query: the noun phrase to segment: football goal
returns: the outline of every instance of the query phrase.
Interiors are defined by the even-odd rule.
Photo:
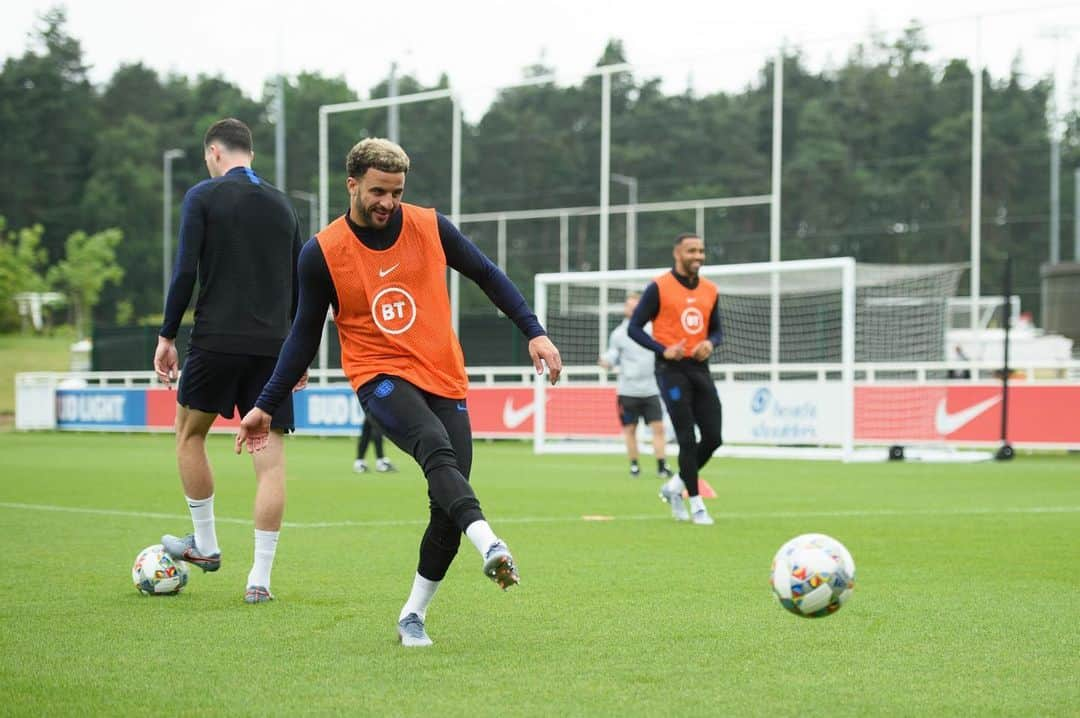
[[[945,360],[949,297],[954,296],[964,265],[859,265],[849,257],[761,263],[706,266],[700,272],[720,287],[719,306],[724,337],[710,361],[723,406],[724,452],[732,454],[852,459],[857,445],[894,443],[894,437],[910,434],[912,442],[926,443],[928,438],[915,423],[924,421],[927,393],[905,381],[897,382],[885,399],[859,404],[861,365],[880,363],[898,367]],[[564,357],[564,379],[556,388],[535,382],[534,446],[537,452],[619,451],[623,443],[615,410],[615,377],[596,365],[611,332],[623,318],[623,304],[628,292],[639,292],[666,268],[636,270],[539,274],[535,278],[535,310]],[[887,381],[888,373],[875,373],[876,378]]]

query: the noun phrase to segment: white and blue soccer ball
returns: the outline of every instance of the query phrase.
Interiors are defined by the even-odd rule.
[[[185,562],[172,559],[160,543],[145,548],[137,555],[132,568],[132,579],[137,590],[144,595],[175,595],[188,583],[189,569]]]
[[[850,597],[855,585],[855,564],[849,551],[838,540],[823,534],[804,534],[790,540],[781,547],[773,559],[770,581],[774,594],[785,609],[801,617],[815,618],[831,615],[839,610]]]

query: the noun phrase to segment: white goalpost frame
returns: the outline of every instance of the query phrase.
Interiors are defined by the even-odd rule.
[[[319,106],[319,215],[320,227],[328,224],[329,189],[328,148],[328,119],[331,114],[336,114],[444,99],[452,101],[451,193],[451,220],[457,225],[461,218],[461,171],[462,111],[459,95],[453,87],[390,97]],[[597,76],[603,77],[602,93],[601,204],[604,220],[601,224],[601,254],[605,257],[607,252],[605,227],[607,218],[609,170],[607,166],[610,150],[610,78],[612,74],[633,70],[633,66],[623,63],[598,67],[581,74],[583,78]],[[450,272],[451,315],[454,331],[458,330],[460,294],[460,279],[456,272]],[[562,76],[550,74],[530,78],[519,82],[501,86],[496,89],[511,89],[555,82]]]
[[[786,273],[810,270],[831,270],[839,273],[841,306],[841,341],[840,362],[831,369],[839,372],[838,399],[841,405],[842,441],[837,449],[788,447],[763,448],[759,447],[724,447],[720,451],[729,456],[759,456],[768,455],[789,458],[828,458],[849,461],[855,458],[854,425],[856,282],[856,262],[850,257],[703,266],[700,271],[711,278],[718,278],[723,293],[722,280],[725,275],[746,274],[768,275],[774,292],[769,313],[778,315],[779,275]],[[601,288],[610,283],[625,284],[632,281],[645,286],[668,268],[655,268],[601,272],[563,272],[538,274],[535,278],[535,311],[541,323],[548,325],[548,299],[547,286],[563,284],[569,281],[592,282]],[[533,445],[535,454],[553,453],[545,441],[547,386],[546,376],[536,378],[533,385],[534,412]],[[775,352],[769,365],[769,386],[775,386],[780,380],[780,373],[786,369],[802,370],[798,365],[785,366],[775,362]],[[770,329],[772,352],[778,351],[778,333],[774,325]],[[606,311],[599,306],[600,326],[606,328]]]

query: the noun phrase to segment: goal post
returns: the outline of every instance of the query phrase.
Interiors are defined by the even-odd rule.
[[[954,294],[964,265],[895,266],[857,264],[851,257],[703,266],[700,274],[717,283],[724,340],[715,350],[709,364],[722,401],[725,445],[720,451],[729,454],[853,459],[858,444],[882,444],[880,437],[902,434],[915,415],[924,416],[925,391],[911,392],[901,383],[857,410],[857,380],[865,362],[924,362],[945,360],[948,297]],[[564,380],[554,388],[539,381],[534,384],[534,448],[536,452],[620,451],[623,446],[621,429],[615,413],[615,378],[597,364],[611,330],[623,319],[623,303],[629,292],[639,292],[667,268],[636,270],[538,274],[535,279],[535,311],[563,356]],[[857,417],[868,441],[858,440]]]

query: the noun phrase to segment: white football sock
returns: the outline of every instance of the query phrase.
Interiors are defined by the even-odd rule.
[[[214,494],[204,499],[194,499],[185,496],[189,508],[193,523],[196,549],[203,555],[212,555],[220,552],[216,533],[214,513]]]
[[[399,621],[403,619],[410,613],[415,613],[420,617],[421,621],[425,621],[426,611],[441,582],[429,580],[417,573],[410,594],[399,615]]]
[[[255,538],[254,545],[254,563],[247,580],[247,586],[260,586],[269,589],[271,572],[280,531],[263,531],[255,528],[254,533]]]
[[[499,540],[489,525],[485,520],[476,520],[467,527],[465,532],[467,536],[483,557],[491,545]]]
[[[698,495],[689,498],[690,507],[692,512],[703,511],[705,510],[705,507],[702,496]]]

